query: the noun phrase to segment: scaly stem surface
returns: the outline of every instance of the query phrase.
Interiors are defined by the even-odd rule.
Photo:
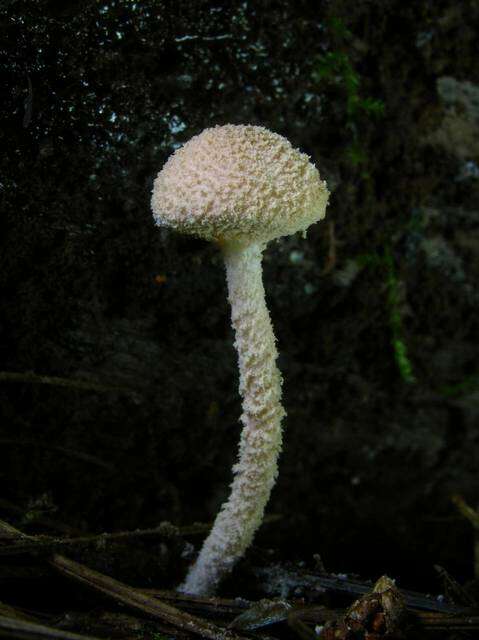
[[[197,559],[180,589],[184,592],[205,595],[212,593],[223,576],[227,574],[249,546],[256,531],[262,522],[264,511],[277,476],[277,461],[281,448],[282,436],[281,421],[285,413],[281,404],[281,375],[276,365],[277,354],[273,329],[266,304],[262,276],[262,253],[264,246],[260,244],[239,246],[230,244],[223,248],[232,318],[232,324],[235,331],[235,344],[238,354],[240,377],[240,393],[243,399],[242,430],[238,461],[233,469],[234,475],[229,499],[222,506],[211,531]]]

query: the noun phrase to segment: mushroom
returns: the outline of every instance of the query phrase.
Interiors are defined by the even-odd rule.
[[[152,198],[152,209],[156,224],[215,242],[221,249],[225,263],[229,299],[239,365],[239,389],[243,400],[241,420],[243,426],[237,462],[234,466],[230,497],[221,507],[211,531],[180,589],[186,593],[205,595],[213,593],[218,583],[244,554],[261,522],[277,473],[277,461],[282,441],[281,422],[285,412],[281,404],[281,375],[276,365],[277,354],[273,329],[266,304],[262,276],[262,254],[269,240],[304,230],[324,217],[329,193],[317,170],[306,155],[293,148],[285,138],[261,126],[241,125],[225,125],[206,129],[173,153],[155,179]]]

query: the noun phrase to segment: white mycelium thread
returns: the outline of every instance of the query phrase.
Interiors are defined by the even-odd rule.
[[[180,589],[191,594],[207,594],[213,592],[218,583],[244,553],[261,523],[264,511],[277,475],[277,461],[281,446],[281,422],[284,412],[281,403],[281,377],[276,365],[277,354],[273,330],[265,301],[261,264],[262,252],[269,240],[303,230],[324,217],[329,193],[317,170],[306,155],[294,149],[286,139],[262,127],[237,125],[226,125],[204,130],[172,155],[156,178],[152,198],[153,213],[158,226],[167,225],[179,231],[216,241],[223,250],[240,373],[240,392],[243,398],[242,431],[238,461],[234,468],[234,478],[229,499],[223,505],[196,561]]]

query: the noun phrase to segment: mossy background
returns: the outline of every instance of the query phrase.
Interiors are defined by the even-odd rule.
[[[265,284],[279,347],[287,420],[279,480],[268,509],[283,519],[263,527],[255,542],[259,548],[276,548],[284,559],[307,559],[320,552],[327,569],[376,577],[385,572],[411,588],[434,586],[433,563],[443,565],[460,580],[472,577],[473,532],[451,504],[451,495],[460,494],[475,507],[479,501],[478,247],[479,243],[479,70],[477,62],[479,7],[476,1],[295,1],[169,2],[4,0],[0,5],[0,68],[3,85],[0,170],[1,226],[0,369],[9,373],[49,375],[122,390],[91,389],[0,379],[0,494],[34,518],[42,512],[87,532],[150,527],[165,519],[180,524],[211,520],[225,497],[239,436],[237,378],[222,262],[213,246],[154,228],[149,202],[153,178],[174,149],[207,126],[228,123],[257,123],[284,135],[313,158],[332,191],[327,220],[307,234],[272,243],[265,256]],[[159,566],[142,567],[143,578],[168,584],[171,579]]]

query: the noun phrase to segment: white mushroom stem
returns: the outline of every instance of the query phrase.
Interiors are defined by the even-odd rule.
[[[281,403],[281,375],[276,365],[277,354],[273,329],[266,304],[262,276],[262,258],[263,244],[238,245],[230,242],[223,248],[233,326],[236,338],[235,343],[239,360],[240,382],[239,390],[243,399],[243,412],[241,418],[243,425],[239,450],[239,459],[233,469],[234,475],[229,499],[223,505],[197,559],[181,588],[183,592],[200,595],[212,593],[223,576],[227,574],[249,546],[255,533],[262,521],[264,511],[277,476],[277,461],[281,448],[282,438],[281,421],[285,413]]]

